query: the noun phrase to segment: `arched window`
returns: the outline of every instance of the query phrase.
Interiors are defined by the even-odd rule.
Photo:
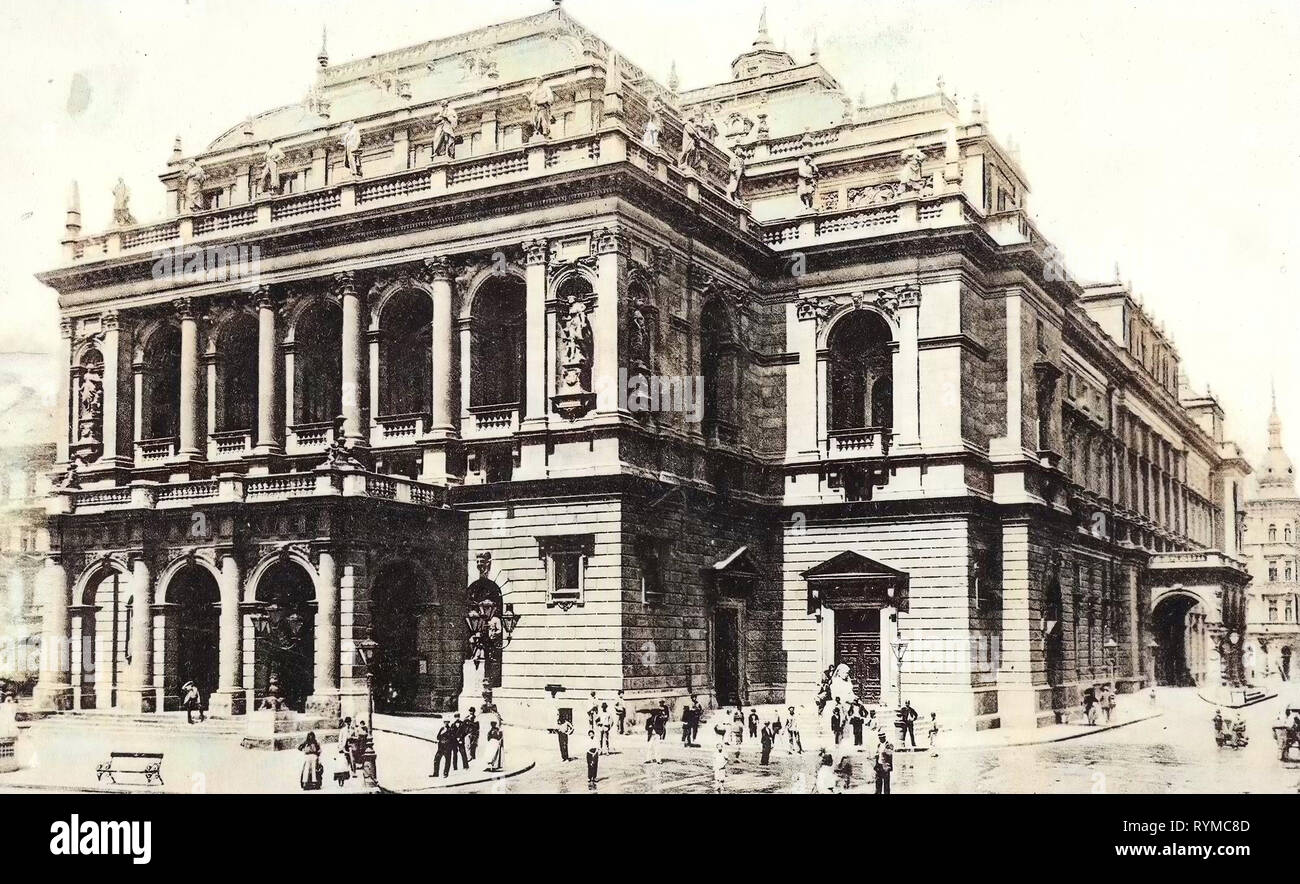
[[[104,358],[98,349],[91,347],[82,354],[76,375],[73,392],[76,399],[77,420],[74,429],[74,442],[92,444],[100,442],[103,438],[102,433]],[[21,483],[15,483],[15,490],[21,487]]]
[[[179,436],[179,392],[181,335],[179,329],[171,324],[157,330],[148,340],[143,358],[142,412],[141,417],[142,435],[147,439],[164,439]]]
[[[726,310],[721,301],[715,299],[709,302],[702,310],[700,332],[700,359],[704,398],[703,420],[706,425],[734,424],[736,400],[736,368],[737,346]]]
[[[471,313],[470,382],[470,407],[495,406],[519,406],[523,401],[525,385],[525,291],[522,282],[513,276],[497,276],[483,283],[475,293]]]
[[[1268,528],[1268,543],[1276,542],[1277,538],[1277,532],[1276,525],[1270,524]]]
[[[258,370],[258,322],[251,314],[242,312],[230,318],[222,328],[217,343],[217,386],[216,432],[252,430],[256,422]]]
[[[887,430],[892,427],[893,416],[891,335],[887,324],[878,314],[868,311],[856,311],[836,323],[829,340],[829,427],[832,432],[872,427]]]
[[[399,293],[390,298],[383,309],[380,319],[379,407],[382,416],[408,415],[431,412],[431,338],[432,304],[428,295],[421,291],[413,290]]]
[[[294,336],[295,410],[294,424],[303,424],[332,422],[341,412],[341,310],[331,302],[321,301],[308,308],[298,321]]]

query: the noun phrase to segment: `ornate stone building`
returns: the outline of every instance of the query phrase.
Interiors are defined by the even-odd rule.
[[[720,704],[809,701],[825,668],[844,662],[866,699],[888,705],[903,696],[961,726],[1047,723],[1091,682],[1113,674],[1126,689],[1155,677],[1239,680],[1245,573],[1235,556],[1242,461],[1224,439],[1213,399],[1180,400],[1176,353],[1123,286],[1079,286],[1028,217],[1024,171],[992,135],[983,108],[962,112],[945,92],[857,108],[828,70],[775,49],[764,27],[724,84],[688,92],[662,86],[559,8],[543,14],[334,66],[323,45],[308,98],[239,123],[193,157],[177,146],[163,174],[171,217],[138,225],[125,205],[107,233],[84,236],[75,202],[69,209],[64,265],[40,277],[60,293],[65,345],[58,462],[78,464],[50,505],[54,547],[44,573],[43,703],[68,707],[167,708],[192,677],[228,712],[261,702],[274,678],[296,708],[363,708],[366,640],[377,643],[375,673],[405,708],[446,708],[484,677],[510,720],[553,721],[555,700],[623,689],[633,706],[700,695]]]
[[[1257,472],[1257,490],[1246,505],[1246,524],[1243,552],[1254,580],[1249,605],[1247,657],[1252,677],[1264,681],[1290,681],[1296,671],[1295,655],[1300,652],[1300,498],[1297,494],[1293,464],[1283,448],[1281,437],[1282,426],[1275,404],[1268,423],[1268,448]]]

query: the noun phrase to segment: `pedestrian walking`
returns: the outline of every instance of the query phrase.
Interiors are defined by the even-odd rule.
[[[187,715],[187,723],[194,724],[193,714],[197,710],[200,722],[205,720],[200,693],[196,684],[192,681],[187,681],[182,687],[182,703]]]
[[[644,763],[661,763],[660,743],[662,739],[660,735],[658,723],[661,710],[653,709],[647,713],[645,722],[646,744],[646,757]]]
[[[599,761],[601,753],[599,743],[595,731],[591,729],[588,733],[588,747],[586,753],[588,788],[592,790],[596,788]]]
[[[916,742],[914,730],[914,724],[919,715],[908,699],[905,703],[901,711],[900,719],[902,723],[902,730],[900,736],[900,749],[906,745],[908,739],[910,738],[912,748],[916,749]]]
[[[671,713],[666,700],[661,700],[658,705],[657,713],[655,715],[654,723],[656,736],[662,741],[666,739]]]
[[[845,715],[838,698],[833,701],[834,703],[830,718],[830,725],[833,737],[833,741],[837,746],[841,741],[845,724]]]
[[[938,756],[938,742],[939,726],[937,722],[937,713],[931,711],[929,727],[927,732],[928,740],[928,747],[932,756]]]
[[[849,721],[853,732],[854,746],[860,748],[863,744],[863,731],[865,720],[863,708],[864,708],[860,702],[855,701],[850,704],[849,717]]]
[[[314,732],[309,732],[298,748],[305,755],[300,775],[300,788],[305,791],[315,791],[321,788],[323,770],[320,762],[321,748]]]
[[[743,744],[745,727],[745,717],[741,707],[738,706],[732,717],[731,727],[733,743],[738,747]]]
[[[553,729],[557,736],[559,751],[562,763],[570,761],[569,748],[569,737],[573,734],[574,730],[572,722],[567,719],[562,712],[557,715],[557,726]]]
[[[469,760],[476,760],[477,748],[480,740],[481,730],[481,723],[476,717],[475,709],[471,707],[468,711],[463,727],[464,743],[467,747]],[[465,766],[468,770],[468,760]],[[464,748],[461,755],[465,755]]]
[[[613,714],[609,711],[607,703],[602,703],[600,711],[596,717],[597,730],[599,741],[599,748],[602,754],[610,754],[610,735],[614,724]]]
[[[1096,725],[1097,721],[1097,686],[1094,684],[1083,691],[1083,707],[1086,721],[1088,725]]]
[[[691,732],[688,744],[694,746],[699,745],[698,740],[698,732],[704,717],[704,709],[702,705],[699,701],[698,695],[691,695]]]
[[[498,721],[494,720],[490,723],[486,738],[487,759],[485,770],[489,772],[500,772],[503,768],[503,745],[504,741],[503,732]]]
[[[715,793],[721,793],[724,791],[727,769],[727,761],[723,743],[717,743],[716,750],[713,760],[714,782],[714,789]]]
[[[1103,709],[1107,724],[1111,723],[1116,703],[1116,693],[1113,684],[1108,683],[1103,688],[1104,692]]]
[[[617,723],[618,732],[621,736],[625,734],[625,728],[627,713],[626,707],[624,701],[624,692],[620,689],[617,694],[614,706],[614,712]]]
[[[821,751],[813,792],[820,794],[833,794],[841,792],[833,766],[833,758],[829,752]]]
[[[590,693],[589,707],[587,711],[588,721],[588,729],[594,731],[596,724],[595,720],[599,710],[599,703],[596,691]]]
[[[761,730],[760,738],[761,742],[761,752],[760,763],[764,765],[769,764],[771,753],[775,739],[775,731],[771,722],[764,724]]]
[[[887,740],[886,735],[882,733],[879,738],[875,761],[875,794],[890,794],[890,781],[893,763],[893,745]]]
[[[351,718],[347,717],[340,722],[336,751],[330,754],[330,772],[333,779],[339,787],[344,786],[351,775],[352,771],[350,752],[350,745],[352,738]]]
[[[789,706],[787,715],[783,726],[787,736],[789,754],[793,755],[797,752],[802,755],[803,751],[798,725],[795,716],[795,706]]]
[[[751,739],[757,739],[758,735],[760,720],[756,708],[752,708],[748,718],[749,735]]]

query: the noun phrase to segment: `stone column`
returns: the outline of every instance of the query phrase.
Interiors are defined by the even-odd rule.
[[[550,247],[545,239],[525,242],[526,286],[526,390],[523,421],[545,424],[546,418],[545,392],[547,375],[551,370],[546,335],[547,267]]]
[[[242,687],[242,675],[243,655],[242,651],[241,578],[239,561],[232,548],[220,550],[218,563],[220,570],[219,585],[220,599],[218,660],[219,664],[218,690],[209,698],[209,707],[214,714],[239,715],[246,711],[246,697]]]
[[[258,313],[258,399],[255,453],[265,455],[281,453],[283,449],[280,437],[279,417],[277,406],[277,372],[279,360],[278,321],[277,309],[269,289],[264,286],[258,289],[255,295],[255,303]]]
[[[334,283],[342,302],[341,401],[344,437],[350,446],[368,447],[367,428],[363,426],[363,396],[366,389],[366,378],[363,370],[364,366],[365,327],[362,296],[356,287],[353,272],[346,271],[334,274]]]
[[[315,674],[313,691],[308,705],[310,711],[327,716],[337,716],[339,707],[339,675],[340,585],[336,562],[336,552],[332,547],[322,545],[318,550],[319,563],[315,590],[317,605],[315,620]]]
[[[102,353],[103,357],[102,418],[102,462],[114,467],[119,454],[119,400],[122,376],[120,321],[118,311],[108,311],[101,317],[101,326],[103,333]]]
[[[200,393],[200,375],[198,322],[193,303],[188,297],[175,301],[177,316],[180,322],[181,340],[179,396],[179,454],[182,459],[196,460],[201,458],[199,405]]]
[[[592,388],[596,395],[596,409],[598,413],[608,413],[626,410],[619,386],[619,294],[620,258],[626,247],[624,236],[618,229],[604,228],[596,234],[598,271],[595,312],[591,320],[594,345],[592,372]]]
[[[452,359],[453,337],[453,298],[450,263],[445,256],[426,260],[432,289],[432,319],[431,340],[432,344],[431,385],[431,432],[440,435],[454,435],[454,406]]]
[[[71,708],[72,693],[70,679],[71,662],[69,624],[69,587],[67,574],[59,560],[52,556],[46,559],[44,567],[38,577],[38,591],[42,606],[41,650],[38,683],[34,689],[33,706],[40,710],[65,710]]]
[[[60,383],[57,391],[56,410],[56,463],[66,463],[69,459],[69,450],[72,431],[71,408],[71,379],[72,343],[75,327],[75,321],[64,317],[60,322],[60,345],[58,353],[58,376]]]
[[[920,382],[918,346],[920,291],[912,291],[898,296],[899,345],[893,361],[894,407],[894,428],[899,446],[917,445],[920,441]],[[951,382],[960,386],[960,376],[950,378]]]
[[[129,579],[129,590],[132,601],[131,628],[132,638],[131,655],[126,689],[122,693],[127,699],[128,708],[134,712],[157,712],[157,697],[153,681],[153,598],[154,592],[153,577],[147,560],[143,554],[133,554],[131,558],[131,573]]]

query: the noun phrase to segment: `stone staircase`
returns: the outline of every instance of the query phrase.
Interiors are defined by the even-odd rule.
[[[100,710],[85,710],[73,712],[62,712],[34,717],[25,724],[31,727],[56,729],[61,732],[88,731],[132,733],[136,734],[151,733],[173,736],[224,737],[240,736],[244,733],[244,724],[240,719],[211,717],[200,723],[188,724],[184,712],[171,712],[148,714]]]

